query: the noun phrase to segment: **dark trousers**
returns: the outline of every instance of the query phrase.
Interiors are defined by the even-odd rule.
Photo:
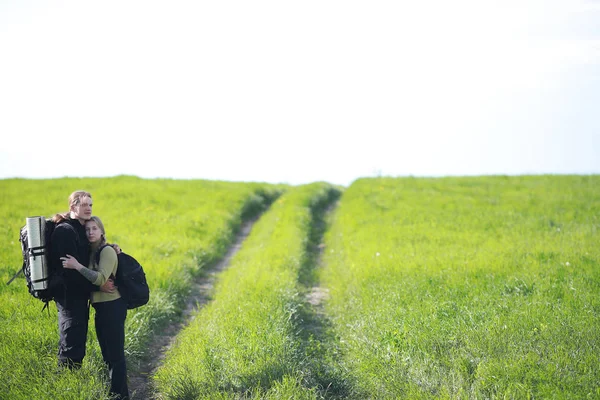
[[[126,303],[120,298],[113,301],[94,303],[95,312],[95,323],[97,336],[100,346],[104,362],[108,365],[111,383],[110,393],[116,395],[118,399],[126,399],[129,395],[127,383],[127,375],[125,355],[124,351],[125,333],[125,322],[127,311]]]
[[[59,341],[58,358],[60,366],[64,366],[70,368],[80,368],[86,352],[86,342],[88,329],[89,309],[89,298],[81,296],[65,296],[55,299],[58,311]]]

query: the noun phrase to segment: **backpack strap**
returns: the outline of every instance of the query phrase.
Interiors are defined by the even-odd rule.
[[[49,306],[49,300],[48,300],[44,302],[45,304],[41,311],[43,314],[44,309],[47,309],[48,311],[48,315],[50,315]]]
[[[25,265],[24,263],[23,265],[13,276],[7,283],[7,285],[8,285],[14,281],[14,279],[16,279],[19,274],[24,273],[24,269]]]

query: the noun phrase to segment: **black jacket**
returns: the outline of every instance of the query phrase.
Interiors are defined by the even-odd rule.
[[[85,227],[77,220],[72,220],[68,219],[58,224],[55,228],[51,238],[50,266],[53,270],[58,272],[58,275],[63,277],[63,287],[57,287],[54,291],[56,297],[66,296],[89,297],[90,292],[99,289],[94,285],[85,278],[76,270],[63,268],[60,257],[64,257],[69,254],[76,258],[83,266],[88,266],[90,259],[90,246],[85,231]]]

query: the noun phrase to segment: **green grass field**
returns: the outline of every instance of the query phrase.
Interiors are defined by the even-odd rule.
[[[544,176],[539,177],[493,177],[430,179],[364,179],[356,181],[345,193],[326,241],[325,267],[321,272],[322,284],[330,288],[331,294],[328,310],[341,341],[344,363],[355,386],[355,398],[515,398],[599,398],[600,314],[600,176]]]
[[[192,277],[201,273],[205,267],[222,257],[234,238],[243,220],[258,214],[286,188],[282,186],[262,184],[203,181],[147,180],[124,176],[113,178],[41,180],[0,180],[0,212],[6,217],[0,232],[0,275],[3,280],[0,293],[0,398],[15,399],[95,399],[106,398],[106,383],[102,381],[101,358],[95,337],[92,316],[88,341],[89,354],[82,370],[75,373],[57,373],[56,362],[58,335],[56,308],[52,305],[50,315],[41,312],[43,303],[29,295],[22,277],[9,286],[5,284],[20,266],[22,260],[18,235],[26,216],[39,215],[49,216],[68,210],[67,198],[72,191],[82,189],[92,192],[95,213],[103,219],[109,241],[118,243],[124,251],[136,257],[145,268],[151,291],[151,300],[148,305],[129,312],[127,320],[126,344],[130,368],[135,368],[135,364],[154,330],[176,318],[190,289]]]
[[[169,399],[224,398],[248,397],[259,398],[315,398],[315,388],[305,387],[303,358],[294,318],[303,302],[299,278],[306,263],[309,242],[315,214],[337,197],[338,191],[329,185],[319,183],[289,189],[256,224],[240,251],[223,274],[214,291],[214,301],[200,311],[179,337],[156,376],[156,384],[161,395]]]
[[[92,321],[86,361],[80,372],[57,371],[56,364],[57,340],[56,308],[41,314],[42,303],[28,295],[23,278],[6,287],[5,283],[22,264],[18,235],[26,216],[66,211],[67,196],[74,190],[87,189],[94,195],[94,212],[103,219],[110,239],[144,264],[151,287],[151,303],[127,315],[127,358],[134,369],[153,333],[179,318],[193,279],[225,254],[242,222],[266,210],[227,269],[219,275],[211,299],[180,334],[152,381],[156,395],[162,399],[500,399],[600,399],[600,245],[600,175],[434,178],[361,178],[345,189],[324,183],[296,186],[190,180],[147,180],[131,177],[42,180],[0,180],[0,210],[7,221],[0,228],[0,382],[0,399],[107,399],[107,386]],[[314,289],[326,294],[320,308],[309,305],[306,295]]]

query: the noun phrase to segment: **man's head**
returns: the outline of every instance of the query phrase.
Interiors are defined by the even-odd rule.
[[[83,224],[92,217],[92,198],[90,193],[85,191],[74,191],[69,197],[69,203],[70,217],[73,219],[77,219]]]

